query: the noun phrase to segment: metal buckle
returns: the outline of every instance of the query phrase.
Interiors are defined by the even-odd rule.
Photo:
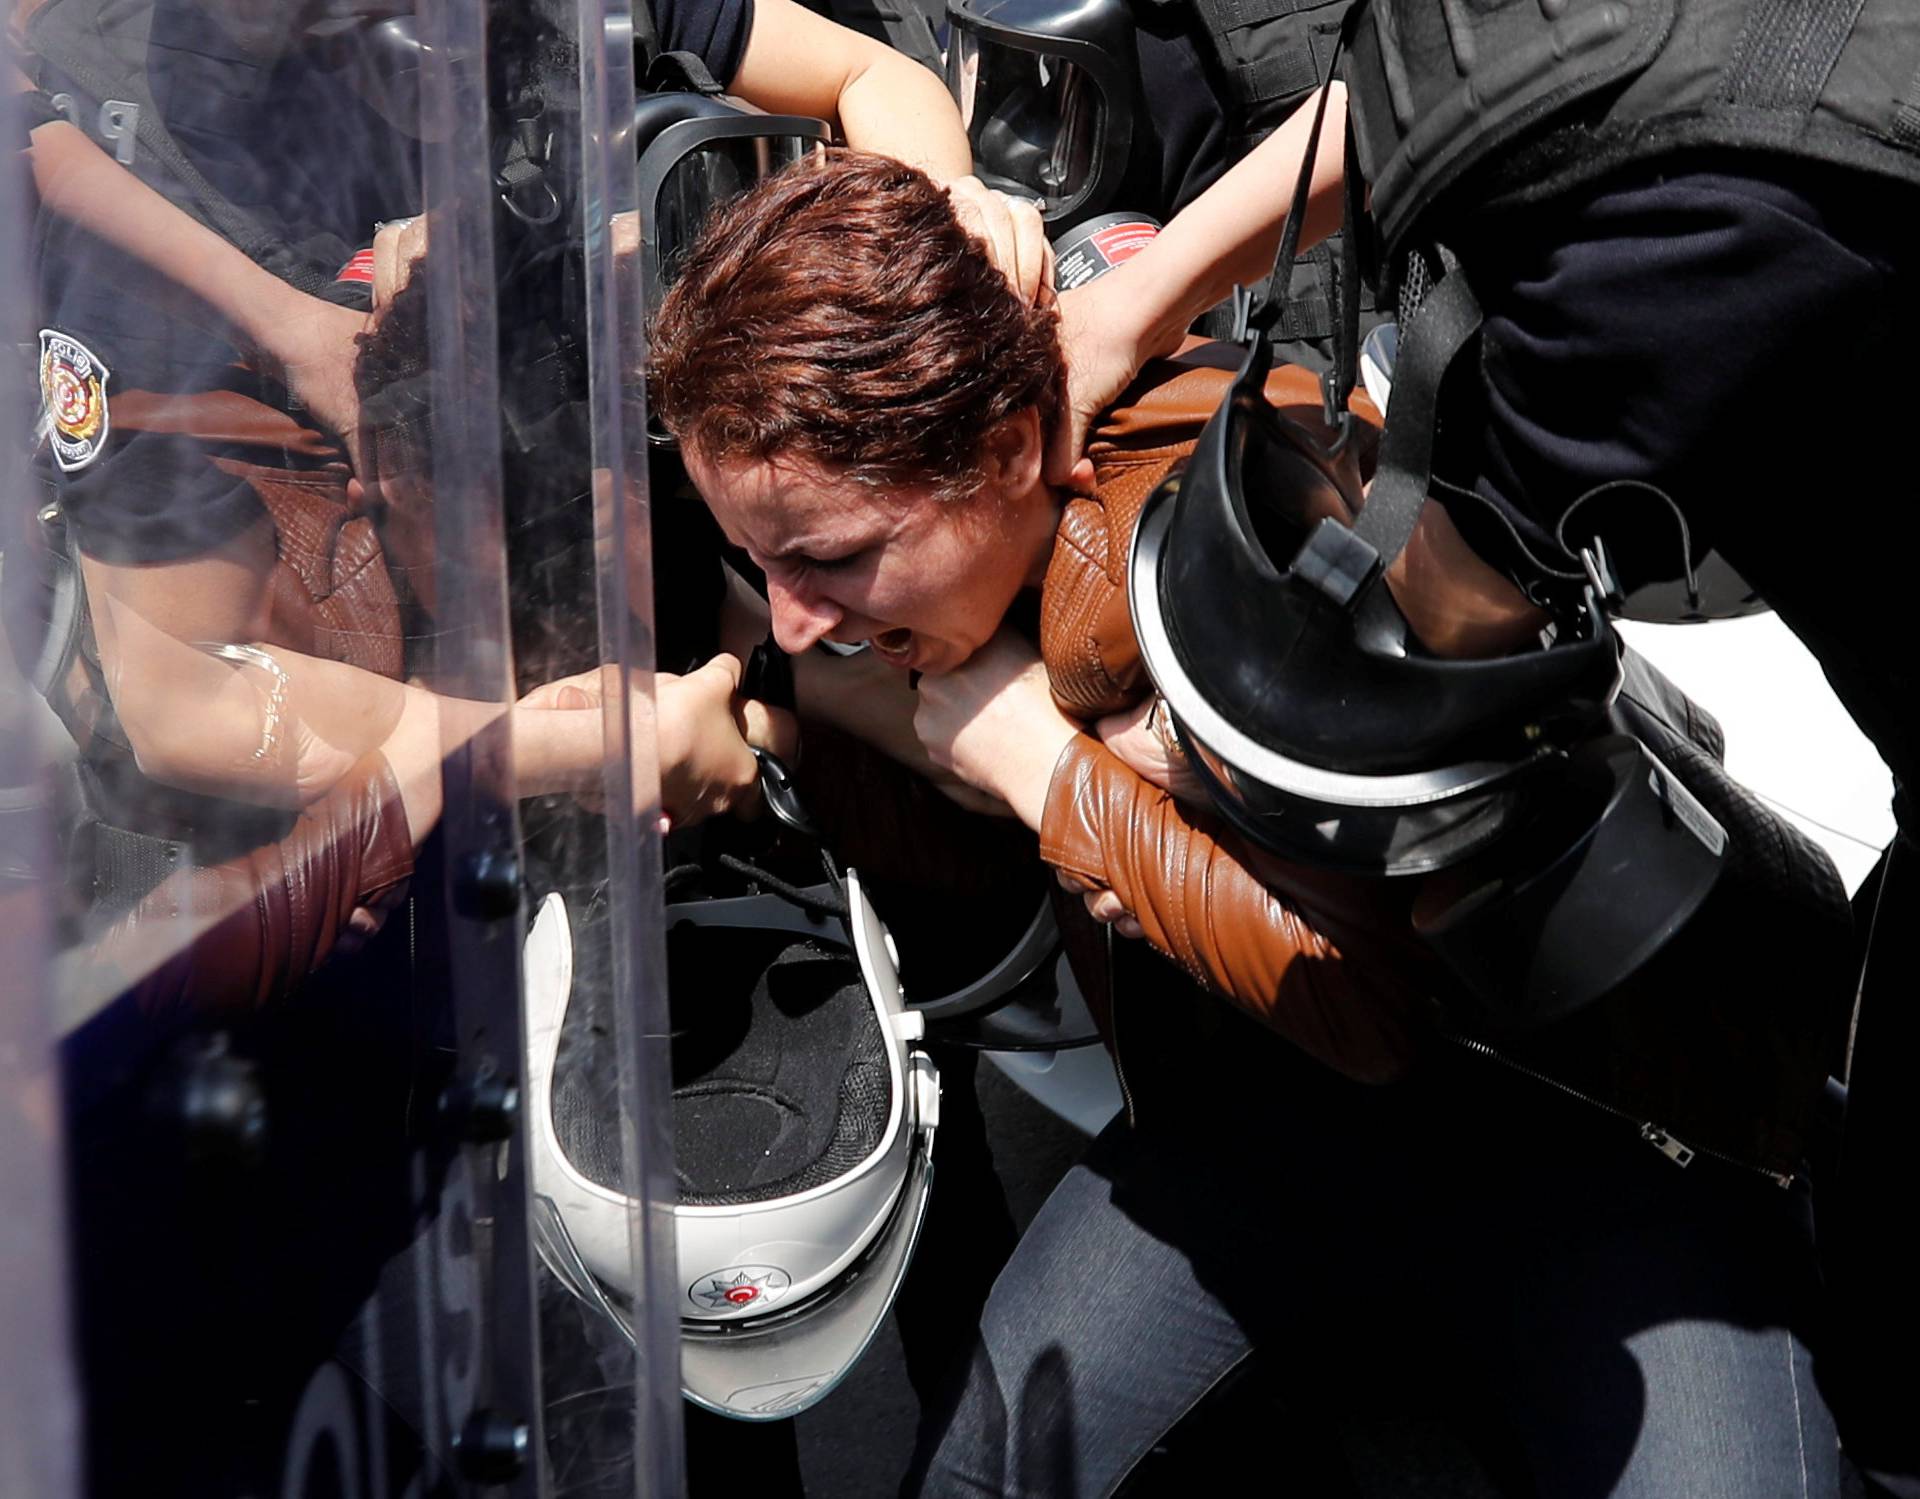
[[[1353,423],[1352,413],[1341,399],[1333,370],[1320,373],[1320,386],[1323,404],[1323,416],[1326,423],[1335,433],[1333,441],[1325,449],[1327,456],[1334,457],[1342,452],[1351,435]]]
[[[825,844],[823,834],[799,798],[791,770],[777,755],[756,747],[754,753],[759,763],[761,789],[768,808],[783,825],[811,840]]]
[[[1323,517],[1310,533],[1292,561],[1291,571],[1339,606],[1348,607],[1373,577],[1380,563],[1379,553],[1371,544],[1331,517]]]
[[[1596,535],[1589,546],[1581,549],[1580,558],[1589,583],[1600,606],[1609,611],[1617,611],[1624,603],[1624,594],[1613,570],[1601,539]]]

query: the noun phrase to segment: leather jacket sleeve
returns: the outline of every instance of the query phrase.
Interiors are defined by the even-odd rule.
[[[1320,1060],[1357,1080],[1386,1081],[1406,1069],[1413,1052],[1413,1018],[1427,992],[1400,896],[1279,863],[1210,828],[1088,736],[1065,750],[1050,785],[1042,830],[1041,855],[1083,889],[1110,889],[1142,926],[1147,940],[1196,982],[1227,997]],[[1218,348],[1197,350],[1149,372],[1097,429],[1089,449],[1096,466],[1096,494],[1071,500],[1064,511],[1043,594],[1041,645],[1056,703],[1082,723],[1130,707],[1151,691],[1133,632],[1124,574],[1132,529],[1150,493],[1186,456],[1231,382]],[[1305,371],[1282,366],[1269,381],[1268,397],[1289,419],[1311,429],[1319,420],[1319,384]],[[1362,411],[1364,438],[1324,465],[1330,496],[1357,493],[1375,416]]]
[[[357,908],[381,915],[400,899],[413,868],[413,849],[398,783],[385,757],[376,752],[363,758],[329,794],[302,811],[288,836],[219,865],[179,871],[150,893],[102,939],[93,953],[93,966],[139,970],[155,936],[170,944],[175,933],[192,933],[131,986],[142,1011],[155,1017],[179,1011],[243,1011],[261,1008],[286,996],[333,953]]]
[[[1411,1062],[1415,991],[1389,961],[1354,961],[1317,923],[1262,881],[1227,840],[1199,827],[1171,796],[1142,779],[1095,740],[1081,735],[1062,754],[1049,789],[1041,838],[1042,858],[1085,889],[1110,889],[1141,924],[1146,939],[1195,981],[1229,998],[1328,1066],[1362,1081],[1385,1082],[1401,1074]]]

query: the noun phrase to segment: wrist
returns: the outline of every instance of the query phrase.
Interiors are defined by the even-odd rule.
[[[1079,733],[1077,726],[1056,711],[1053,722],[1021,738],[1019,751],[1002,765],[993,785],[986,788],[1006,804],[1025,825],[1037,833],[1041,830],[1049,791],[1057,764]]]
[[[1170,301],[1164,279],[1137,271],[1143,264],[1151,266],[1150,249],[1089,284],[1081,294],[1085,299],[1080,308],[1085,328],[1098,331],[1108,347],[1120,349],[1136,371],[1149,360],[1171,354],[1179,345],[1189,320],[1181,317],[1179,308]]]

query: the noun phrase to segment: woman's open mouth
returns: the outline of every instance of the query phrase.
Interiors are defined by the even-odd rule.
[[[909,668],[915,652],[914,632],[905,628],[893,628],[871,637],[869,645],[877,656],[891,666],[903,669]]]

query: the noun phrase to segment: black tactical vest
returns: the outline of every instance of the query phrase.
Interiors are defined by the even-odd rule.
[[[1345,65],[1360,168],[1371,189],[1371,210],[1390,255],[1418,221],[1424,236],[1443,238],[1446,213],[1545,198],[1626,163],[1697,146],[1761,150],[1865,169],[1920,184],[1920,7],[1911,0],[1364,0]]]
[[[1308,99],[1329,74],[1338,34],[1352,0],[1191,0],[1200,23],[1196,30],[1226,105],[1229,161],[1242,158]],[[1274,331],[1276,340],[1324,343],[1335,331],[1331,289],[1340,250],[1338,235],[1303,253],[1294,274],[1286,306]],[[1374,309],[1365,287],[1356,289],[1365,315]]]
[[[285,281],[308,293],[330,298],[338,269],[371,232],[374,222],[329,224],[321,205],[312,215],[263,212],[237,202],[207,175],[171,126],[154,82],[177,64],[197,69],[196,86],[175,103],[192,111],[201,134],[217,134],[223,113],[271,96],[281,83],[272,64],[251,61],[214,47],[175,53],[157,36],[155,0],[48,0],[27,24],[23,50],[52,109],[67,118],[136,176]],[[295,152],[302,138],[295,125],[301,109],[324,99],[342,153],[370,158],[352,163],[360,180],[380,171],[402,183],[413,175],[409,146],[388,147],[395,134],[370,114],[345,115],[362,107],[342,89],[333,88],[316,67],[303,70],[319,93],[286,107],[286,130],[247,143]]]

